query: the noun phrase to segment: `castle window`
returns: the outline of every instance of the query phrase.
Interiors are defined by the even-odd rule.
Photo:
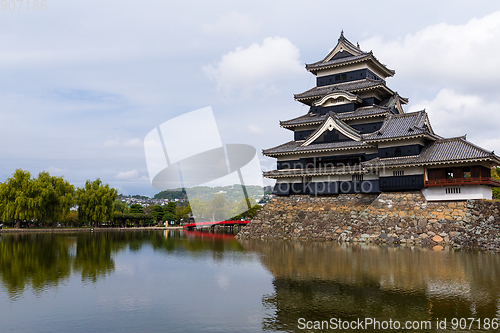
[[[359,174],[361,175],[352,175],[352,181],[363,181],[363,174]]]
[[[340,75],[335,75],[335,81],[340,81]]]
[[[401,171],[393,171],[393,176],[404,176],[404,170],[399,170]]]
[[[397,157],[398,157],[402,155],[401,148],[397,147],[396,149],[395,147],[394,156]]]
[[[461,191],[460,187],[454,187],[450,188],[445,188],[445,193],[448,194],[460,194],[461,192]]]
[[[342,74],[342,80],[346,80],[347,78],[346,74]]]
[[[445,171],[446,175],[446,179],[450,179],[455,177],[454,176],[452,169],[446,169]]]

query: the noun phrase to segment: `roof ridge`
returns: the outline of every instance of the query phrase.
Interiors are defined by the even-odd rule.
[[[466,135],[463,135],[461,136],[446,138],[439,139],[437,140],[438,142],[451,141],[463,139],[466,141],[468,141],[464,139],[466,139]]]
[[[416,116],[420,114],[420,115],[424,113],[426,114],[425,108],[424,110],[409,112],[408,112],[401,114],[393,114],[392,116],[400,118],[410,116]]]
[[[453,138],[456,139],[459,141],[462,141],[470,146],[471,146],[484,152],[486,152],[489,154],[494,154],[494,151],[490,151],[483,148],[471,142],[466,139],[466,135],[462,135],[464,136]]]
[[[275,147],[270,148],[266,149],[262,149],[262,152],[264,152],[274,149],[276,149],[291,143],[294,142],[298,142],[294,140],[291,140],[291,141],[284,143]]]

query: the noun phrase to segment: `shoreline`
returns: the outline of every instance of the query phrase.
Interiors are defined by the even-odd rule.
[[[154,230],[182,230],[184,227],[143,227],[121,228],[59,228],[37,228],[5,229],[0,229],[0,234],[5,233],[60,233],[83,232],[94,232],[117,231],[136,231],[145,230],[149,231]]]

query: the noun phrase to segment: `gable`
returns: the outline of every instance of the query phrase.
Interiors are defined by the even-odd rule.
[[[328,130],[319,135],[311,144],[311,145],[323,143],[341,142],[344,141],[353,141],[352,139],[339,132],[338,130],[334,129],[332,131]]]
[[[354,54],[352,54],[342,49],[332,57],[331,58],[330,60],[334,59],[338,59],[343,58],[354,56]]]
[[[358,131],[352,128],[343,122],[338,119],[335,115],[330,114],[330,115],[316,131],[311,134],[301,146],[307,146],[313,143],[335,142],[342,141],[352,140],[353,141],[361,141],[361,136]],[[323,141],[325,140],[334,140],[332,141]],[[332,133],[326,133],[328,132],[334,132]]]

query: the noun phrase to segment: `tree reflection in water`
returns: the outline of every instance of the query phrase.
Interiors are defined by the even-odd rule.
[[[433,320],[447,318],[496,318],[500,312],[499,306],[500,288],[500,255],[473,251],[437,251],[421,248],[356,245],[340,245],[328,242],[297,242],[248,240],[240,242],[246,249],[260,254],[262,263],[274,276],[274,294],[263,296],[263,304],[270,315],[263,319],[263,328],[267,331],[296,331],[299,317],[309,320],[328,320],[335,317],[344,320],[353,320],[370,317],[380,320]]]
[[[49,288],[58,286],[72,275],[77,274],[81,275],[82,281],[95,283],[100,279],[113,273],[115,269],[114,256],[123,250],[140,251],[143,246],[150,246],[156,251],[194,257],[200,257],[210,255],[212,260],[220,262],[228,252],[244,252],[243,248],[237,240],[232,237],[221,239],[217,237],[209,237],[200,233],[193,233],[173,231],[113,232],[100,231],[96,232],[83,232],[71,234],[55,233],[5,234],[0,236],[0,281],[12,300],[16,300],[25,290],[30,289],[37,294]]]

